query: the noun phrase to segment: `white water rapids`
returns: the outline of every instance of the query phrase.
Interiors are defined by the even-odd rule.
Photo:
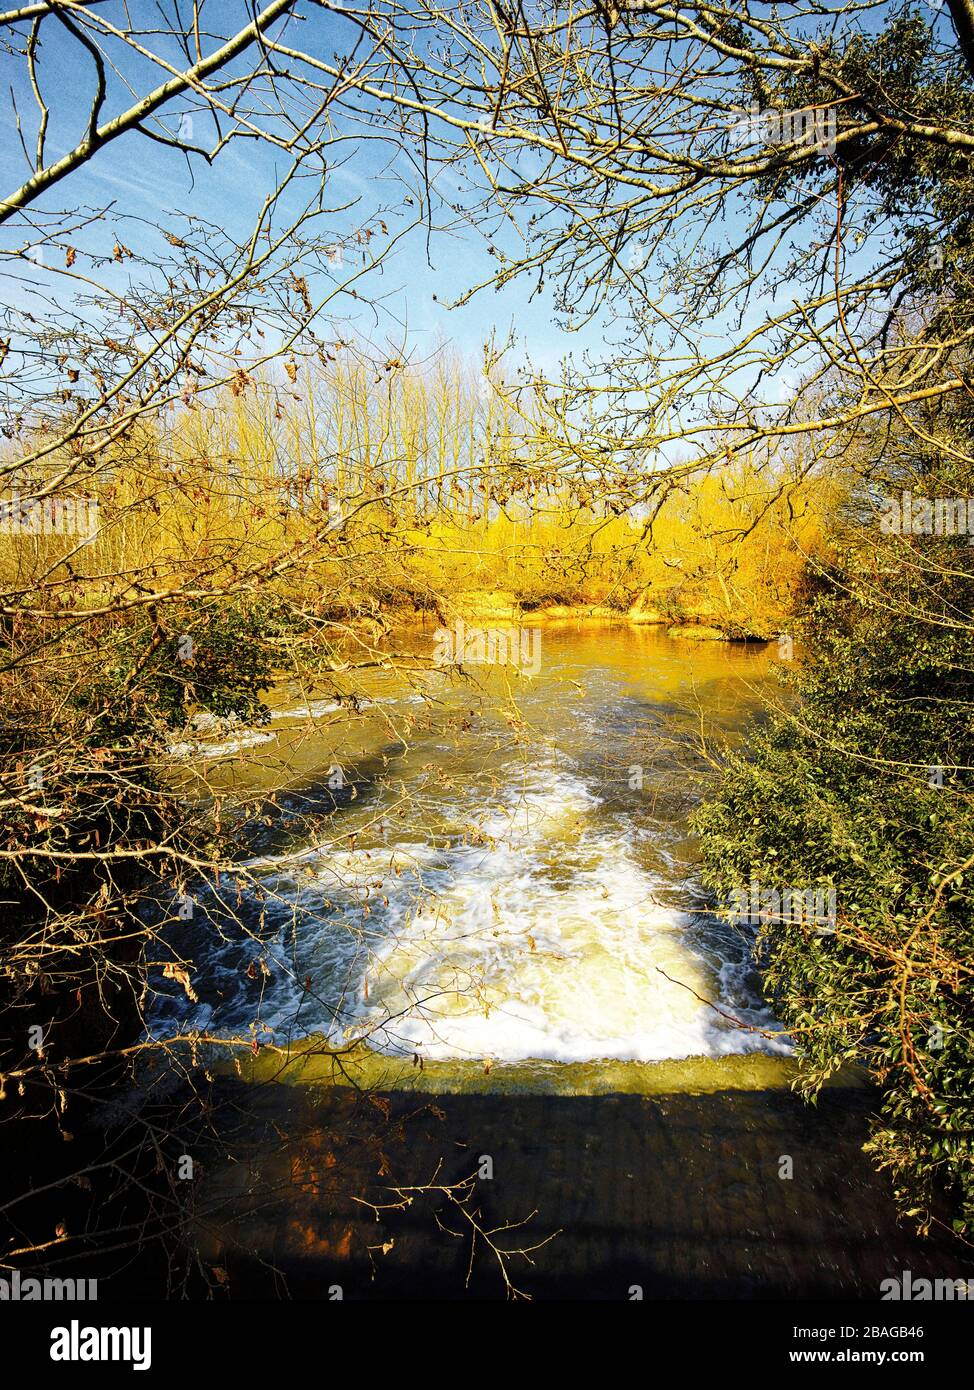
[[[658,823],[643,822],[639,796],[605,790],[577,750],[605,737],[600,706],[586,705],[569,723],[572,753],[561,737],[514,761],[495,763],[489,780],[459,769],[450,787],[426,796],[426,832],[364,833],[354,849],[337,830],[367,826],[362,803],[348,807],[331,841],[273,851],[244,865],[260,887],[244,889],[243,915],[264,916],[263,930],[241,944],[239,933],[193,928],[179,944],[183,959],[193,958],[197,1005],[174,987],[161,998],[160,1016],[178,1014],[183,1026],[283,1040],[320,1032],[333,1041],[363,1037],[379,1052],[436,1059],[579,1062],[600,1059],[644,1062],[755,1051],[786,1052],[790,1049],[761,1002],[746,937],[701,909],[686,887],[686,869],[659,839]],[[338,708],[325,700],[277,711],[274,727]],[[412,769],[431,752],[450,769],[440,725],[413,752]],[[639,728],[639,711],[618,702],[627,734]],[[221,921],[216,899],[202,898],[211,922]]]

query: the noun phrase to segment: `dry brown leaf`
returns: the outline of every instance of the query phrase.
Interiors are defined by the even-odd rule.
[[[173,979],[182,985],[189,999],[193,1002],[198,1002],[198,997],[192,986],[189,972],[185,968],[171,962],[164,965],[163,972],[164,977]]]

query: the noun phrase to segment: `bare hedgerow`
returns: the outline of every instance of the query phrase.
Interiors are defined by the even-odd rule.
[[[19,133],[25,175],[0,198],[1,311],[0,570],[0,768],[2,929],[0,1119],[58,1142],[32,1144],[6,1172],[4,1260],[43,1265],[152,1236],[177,1244],[189,1215],[189,1185],[172,1176],[207,1117],[206,1036],[144,1032],[153,972],[195,997],[194,963],[162,947],[167,926],[191,903],[193,882],[226,887],[249,824],[275,810],[261,798],[231,802],[202,772],[189,787],[166,766],[166,748],[194,719],[262,720],[262,692],[283,675],[330,679],[340,697],[354,697],[356,669],[396,665],[374,597],[377,575],[397,575],[396,547],[373,523],[391,495],[409,495],[418,481],[403,477],[392,490],[378,470],[327,455],[301,461],[278,428],[338,357],[389,374],[403,349],[378,337],[369,297],[391,248],[430,213],[421,176],[399,163],[365,202],[336,193],[338,172],[354,150],[392,139],[351,129],[347,95],[386,51],[353,14],[339,20],[349,65],[331,80],[285,70],[271,40],[296,38],[319,6],[286,0],[226,6],[220,32],[204,5],[165,4],[150,16],[126,5],[42,3],[0,15],[11,128]],[[153,1055],[165,1056],[203,1104],[135,1108],[99,1148],[90,1123],[140,1077],[159,1093]],[[187,182],[186,210],[140,215],[129,198],[97,194],[138,165],[148,176],[179,171]],[[237,162],[248,174],[233,210],[219,225],[202,212]],[[245,402],[253,407],[223,454],[213,455],[214,421]],[[51,1217],[66,1192],[87,1208],[79,1221]],[[225,1043],[232,1052],[260,1048],[251,1034]],[[444,472],[459,482],[476,468],[464,460]]]

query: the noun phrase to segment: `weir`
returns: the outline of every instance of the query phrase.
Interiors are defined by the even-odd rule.
[[[920,1242],[897,1225],[888,1183],[862,1152],[873,1095],[854,1068],[835,1076],[814,1108],[800,1100],[792,1045],[762,995],[749,921],[722,921],[700,890],[686,816],[693,799],[687,732],[706,720],[733,738],[754,707],[774,653],[754,647],[692,644],[642,629],[577,629],[546,634],[541,676],[517,686],[519,719],[512,720],[507,673],[484,670],[476,687],[434,670],[417,689],[377,684],[351,721],[326,698],[279,691],[272,743],[241,747],[226,778],[268,786],[286,766],[285,806],[302,806],[327,793],[334,808],[325,834],[272,827],[248,867],[261,892],[233,906],[254,931],[244,943],[212,899],[203,904],[214,932],[177,924],[185,954],[212,952],[195,978],[198,1001],[169,981],[158,1020],[238,1037],[255,1022],[254,1051],[215,1061],[218,1092],[243,1134],[247,1162],[204,1161],[199,1235],[206,1258],[230,1270],[234,1294],[263,1294],[280,1274],[295,1297],[462,1297],[468,1275],[470,1222],[504,1231],[509,1261],[479,1244],[471,1286],[486,1296],[505,1296],[508,1280],[537,1297],[879,1297],[880,1282],[903,1269],[954,1279],[968,1276],[954,1246]],[[383,813],[392,789],[411,798],[409,838]],[[336,765],[344,770],[339,791],[326,778]]]

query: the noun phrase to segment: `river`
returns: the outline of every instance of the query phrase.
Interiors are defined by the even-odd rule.
[[[264,792],[266,815],[237,878],[194,890],[194,913],[170,937],[192,974],[194,1002],[175,981],[161,981],[153,1023],[252,1039],[254,1054],[227,1079],[246,1157],[209,1165],[201,1230],[207,1254],[241,1294],[280,1291],[370,1297],[501,1295],[516,1287],[543,1296],[876,1296],[881,1279],[904,1268],[956,1274],[956,1251],[919,1242],[896,1225],[888,1185],[860,1153],[872,1096],[855,1074],[844,1075],[813,1110],[789,1090],[796,1071],[789,1040],[763,999],[747,930],[715,916],[701,889],[687,820],[704,755],[717,736],[736,740],[773,688],[774,647],[691,640],[643,626],[545,625],[531,673],[476,665],[466,679],[423,662],[434,644],[430,629],[395,634],[408,658],[397,673],[370,668],[348,686],[274,690],[269,726],[221,733],[177,749],[185,778],[226,794]],[[507,1247],[546,1241],[532,1256],[500,1257],[482,1230],[511,1222]],[[472,1209],[481,1256],[467,1268]]]

